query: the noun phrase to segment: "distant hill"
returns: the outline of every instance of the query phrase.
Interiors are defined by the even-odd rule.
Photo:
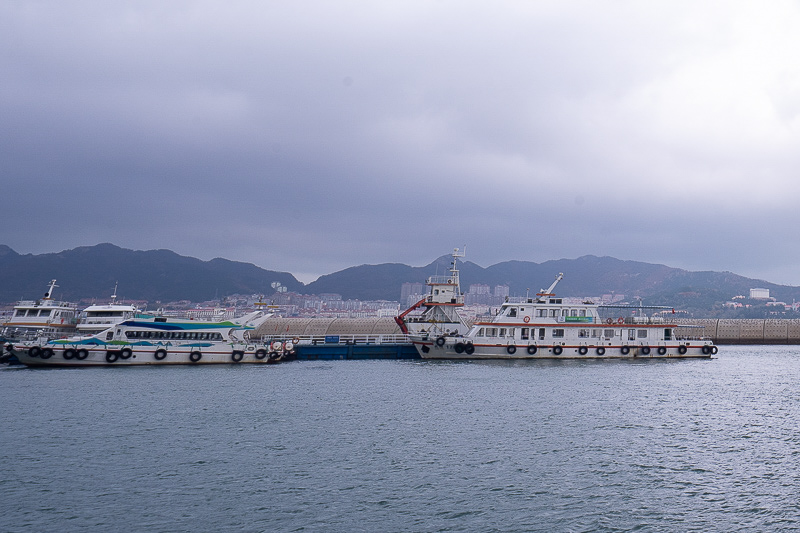
[[[56,298],[75,301],[85,298],[109,299],[116,283],[119,283],[118,295],[122,298],[154,302],[183,300],[203,301],[232,294],[272,294],[271,283],[277,281],[292,291],[302,290],[303,284],[289,273],[265,270],[251,264],[221,259],[206,261],[180,255],[168,250],[134,251],[107,244],[101,244],[94,246],[77,248],[56,253],[20,255],[7,246],[0,245],[0,303],[41,297],[51,279],[57,279],[58,288],[54,294]]]
[[[20,255],[7,246],[0,245],[0,302],[10,303],[20,299],[32,299],[42,295],[50,279],[58,279],[57,298],[75,301],[85,298],[107,299],[118,281],[120,298],[165,302],[179,300],[203,301],[235,294],[273,294],[271,283],[278,281],[290,291],[306,294],[337,293],[346,299],[375,300],[399,300],[401,285],[406,282],[423,282],[428,276],[448,273],[450,256],[442,256],[422,268],[395,263],[355,266],[324,276],[305,286],[291,274],[263,269],[252,264],[222,259],[208,261],[182,256],[168,250],[132,251],[107,243],[54,253]],[[686,306],[705,309],[738,295],[748,295],[751,288],[766,288],[778,300],[789,302],[800,299],[800,288],[779,285],[726,272],[693,272],[661,265],[588,255],[574,259],[562,259],[543,262],[507,261],[485,268],[468,261],[458,263],[464,292],[471,284],[508,285],[512,295],[534,294],[549,286],[560,271],[566,275],[556,291],[562,296],[598,296],[604,294],[624,294],[628,300],[641,296],[646,304]]]
[[[691,303],[693,307],[708,308],[716,302],[727,301],[737,295],[748,296],[751,288],[768,288],[772,297],[789,303],[800,298],[800,288],[780,285],[744,277],[728,272],[692,272],[662,265],[587,255],[576,259],[561,259],[539,263],[519,261],[507,261],[484,268],[468,261],[459,264],[462,288],[466,292],[470,284],[509,285],[511,295],[534,294],[550,286],[558,273],[566,274],[556,290],[560,296],[598,296],[611,293],[623,295],[630,300],[640,297],[649,305],[680,305]],[[304,288],[309,293],[332,292],[342,294],[344,298],[396,300],[399,296],[399,288],[403,282],[423,282],[429,275],[446,273],[450,262],[449,256],[442,256],[426,267],[411,267],[400,264],[362,265],[324,276]]]

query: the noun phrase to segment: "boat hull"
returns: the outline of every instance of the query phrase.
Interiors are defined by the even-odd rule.
[[[132,346],[119,348],[78,346],[74,347],[50,347],[47,353],[43,347],[31,346],[14,347],[9,351],[24,365],[34,367],[81,367],[114,366],[178,365],[227,364],[272,364],[287,360],[291,353],[270,351],[268,346],[254,345],[234,346],[227,344],[218,346],[190,347]]]
[[[712,358],[718,349],[710,343],[700,341],[683,343],[666,343],[654,346],[636,345],[593,345],[589,344],[577,345],[541,345],[531,344],[527,345],[513,344],[473,344],[463,339],[448,339],[440,345],[436,340],[414,340],[414,344],[423,359],[473,360],[482,359],[602,359],[625,358]]]

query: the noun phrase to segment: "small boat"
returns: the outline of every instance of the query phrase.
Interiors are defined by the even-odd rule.
[[[560,273],[549,288],[521,302],[505,302],[494,317],[486,320],[477,320],[466,335],[439,335],[428,333],[412,335],[412,341],[423,359],[523,359],[546,358],[617,358],[640,357],[689,358],[711,358],[718,350],[711,340],[692,333],[688,326],[681,326],[667,321],[669,309],[661,306],[600,305],[589,301],[570,303],[556,297],[553,291],[564,275]],[[683,335],[679,330],[690,332]]]
[[[257,363],[267,364],[276,363],[287,359],[294,354],[294,346],[289,342],[263,343],[250,338],[250,333],[270,316],[260,311],[256,311],[236,320],[209,322],[161,317],[137,318],[125,320],[102,332],[88,337],[79,336],[42,342],[35,341],[11,344],[5,348],[27,366],[120,366],[166,364]]]
[[[43,298],[36,300],[21,300],[14,307],[11,317],[4,323],[0,334],[9,339],[21,341],[45,338],[51,339],[75,334],[78,310],[75,303],[53,300],[53,291],[58,286],[53,278]]]
[[[124,321],[141,315],[143,311],[134,305],[117,303],[117,287],[115,284],[114,291],[108,304],[94,304],[87,307],[80,313],[76,327],[78,335],[90,336],[104,331]]]
[[[465,257],[465,252],[461,252],[456,247],[452,254],[452,259],[448,275],[438,275],[427,277],[426,284],[429,288],[429,294],[399,315],[395,319],[403,334],[436,336],[445,335],[463,335],[469,330],[469,326],[459,314],[458,309],[464,306],[464,296],[461,291],[459,273],[457,266],[457,259]],[[424,309],[420,314],[412,313],[419,309]]]

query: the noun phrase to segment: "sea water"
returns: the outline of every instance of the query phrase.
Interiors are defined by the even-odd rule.
[[[244,365],[60,369],[3,368],[0,375],[0,531],[375,531],[759,531],[800,529],[797,489],[800,480],[800,347],[723,347],[713,360],[639,360],[484,362],[368,361],[295,362],[269,366]]]

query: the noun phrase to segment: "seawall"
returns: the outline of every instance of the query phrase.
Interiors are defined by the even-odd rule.
[[[781,344],[785,345],[800,344],[800,319],[680,319],[675,321],[680,325],[703,326],[702,335],[713,339],[716,344]]]

